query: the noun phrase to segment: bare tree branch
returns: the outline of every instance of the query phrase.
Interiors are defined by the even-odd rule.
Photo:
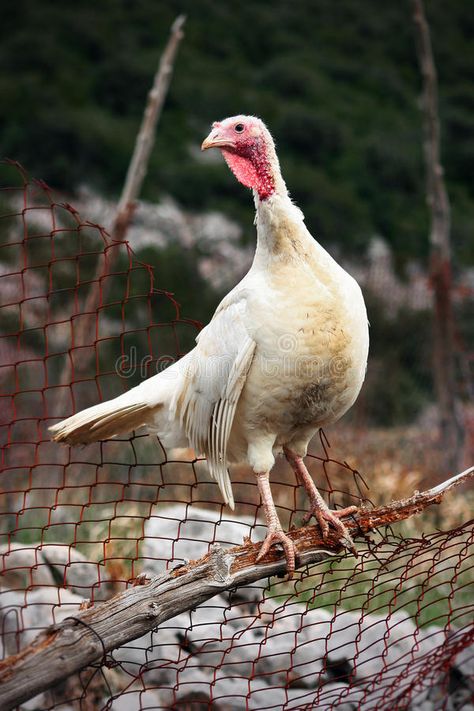
[[[42,632],[30,646],[0,662],[0,709],[7,711],[59,682],[90,664],[104,659],[107,653],[149,632],[167,620],[204,602],[219,593],[275,575],[283,575],[286,570],[286,560],[279,548],[272,548],[263,563],[257,563],[256,558],[261,545],[249,543],[223,550],[218,544],[205,557],[150,580],[138,579],[137,584],[107,601],[85,610]],[[366,533],[376,528],[409,518],[433,504],[439,504],[446,493],[474,476],[474,466],[426,492],[416,492],[412,497],[370,510],[363,507],[344,521],[354,536]],[[335,535],[324,542],[317,526],[308,526],[292,531],[288,534],[297,544],[299,566],[317,562],[325,558],[342,552],[340,543]]]
[[[179,15],[171,27],[169,40],[161,58],[152,88],[149,93],[147,103],[139,132],[137,136],[134,151],[129,166],[121,197],[117,209],[117,213],[111,235],[116,239],[122,240],[129,224],[134,207],[134,202],[138,198],[147,171],[150,155],[154,142],[156,129],[167,93],[172,75],[174,62],[180,42],[184,35],[182,29],[187,18],[183,15]]]
[[[179,45],[184,35],[182,30],[186,17],[180,14],[175,20],[171,28],[169,40],[161,57],[147,101],[141,126],[137,138],[115,217],[110,231],[111,242],[104,251],[104,258],[99,257],[89,291],[81,310],[81,316],[74,330],[75,341],[73,346],[77,348],[89,343],[90,332],[94,329],[97,308],[103,298],[108,280],[103,281],[110,273],[119,253],[119,248],[113,244],[124,241],[147,170],[151,151],[154,143],[157,124],[166,98]],[[59,381],[60,386],[70,385],[73,368],[72,356],[66,359]],[[64,411],[69,390],[65,387],[60,387],[56,410],[59,414]],[[91,356],[85,349],[79,356],[77,368],[83,370]]]
[[[412,0],[417,39],[418,58],[423,81],[422,108],[423,112],[424,152],[427,179],[427,200],[431,215],[430,241],[431,245],[430,266],[430,276],[434,291],[435,303],[435,315],[433,329],[433,358],[435,387],[439,406],[441,439],[446,458],[446,465],[455,470],[460,463],[461,450],[464,437],[463,430],[456,408],[455,352],[454,343],[454,325],[452,301],[452,281],[450,235],[450,206],[440,156],[440,127],[438,107],[437,73],[433,55],[429,28],[424,11],[423,0]]]

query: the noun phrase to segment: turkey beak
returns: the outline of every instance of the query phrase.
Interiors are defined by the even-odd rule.
[[[229,147],[229,141],[223,138],[220,134],[219,129],[214,128],[203,142],[201,146],[202,151],[215,147]]]

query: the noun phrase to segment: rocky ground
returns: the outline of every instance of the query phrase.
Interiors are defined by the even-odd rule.
[[[461,636],[466,630],[433,626],[419,628],[403,608],[388,614],[367,614],[362,610],[316,607],[293,595],[272,597],[272,589],[259,583],[227,595],[218,595],[194,610],[171,619],[160,628],[114,651],[115,668],[103,670],[109,688],[95,676],[85,698],[95,695],[91,706],[79,705],[82,688],[78,680],[23,704],[22,711],[51,708],[62,711],[103,708],[108,700],[113,711],[138,711],[142,709],[212,709],[216,711],[248,709],[298,709],[307,708],[351,710],[405,709],[411,711],[474,711],[474,648],[461,645]],[[98,565],[63,544],[38,546],[31,544],[2,551],[4,562],[3,588],[0,595],[3,651],[5,657],[25,647],[43,627],[75,613],[92,588],[97,586]],[[146,523],[142,559],[143,569],[152,575],[189,558],[197,558],[208,550],[210,540],[228,544],[240,543],[255,525],[252,517],[216,522],[215,512],[175,505],[163,508]],[[263,537],[263,526],[252,529],[254,539]]]

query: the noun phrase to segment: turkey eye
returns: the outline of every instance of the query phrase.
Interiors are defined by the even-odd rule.
[[[239,133],[243,132],[245,127],[244,124],[240,123],[234,127],[234,130]]]

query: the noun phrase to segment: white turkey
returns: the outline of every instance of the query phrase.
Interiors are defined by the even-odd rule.
[[[349,514],[354,507],[332,512],[321,497],[304,463],[307,447],[318,428],[335,422],[353,405],[364,380],[369,344],[367,314],[359,285],[307,231],[302,213],[292,202],[281,174],[272,136],[260,118],[242,115],[215,122],[201,149],[219,148],[237,180],[253,190],[256,208],[257,248],[251,268],[238,285],[222,300],[209,324],[198,335],[195,348],[174,365],[113,400],[95,405],[51,427],[53,439],[73,444],[93,442],[129,432],[143,425],[158,436],[165,447],[190,446],[207,457],[211,475],[217,480],[226,504],[235,507],[228,469],[229,464],[248,463],[256,477],[269,531],[258,556],[260,560],[275,542],[283,546],[290,575],[295,569],[296,550],[293,541],[284,533],[272,498],[269,477],[277,455],[283,453],[308,493],[310,505],[306,520],[315,515],[325,537],[332,525],[346,547],[353,548],[352,540],[340,517]]]

